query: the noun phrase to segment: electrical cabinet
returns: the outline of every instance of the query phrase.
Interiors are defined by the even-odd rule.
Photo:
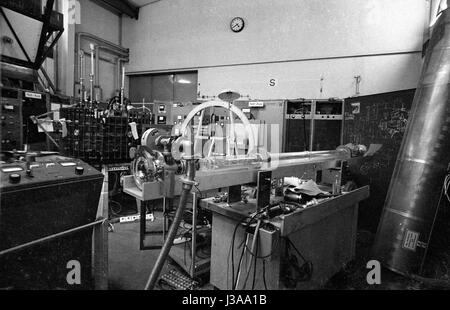
[[[23,149],[25,144],[27,145],[29,150],[43,150],[47,149],[47,138],[44,132],[39,132],[37,125],[29,117],[33,115],[36,116],[47,112],[49,108],[49,95],[45,93],[35,92],[19,89],[0,87],[1,95],[0,103],[1,105],[0,119],[1,123],[1,150],[5,151],[17,149],[18,150]]]
[[[288,100],[286,101],[284,133],[284,152],[313,151],[328,150],[333,149],[342,144],[343,130],[343,109],[344,101],[340,99],[331,98],[329,99],[310,99]]]

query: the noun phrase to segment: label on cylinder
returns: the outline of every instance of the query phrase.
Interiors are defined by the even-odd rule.
[[[420,234],[417,232],[406,230],[406,231],[403,242],[403,248],[408,249],[413,251],[417,250],[416,249],[419,237]]]

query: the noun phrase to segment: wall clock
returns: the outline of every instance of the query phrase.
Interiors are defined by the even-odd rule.
[[[242,31],[245,25],[244,19],[240,17],[236,17],[232,19],[230,23],[230,27],[232,31],[237,33],[238,32]]]

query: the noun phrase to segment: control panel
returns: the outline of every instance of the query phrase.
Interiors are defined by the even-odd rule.
[[[313,104],[313,100],[307,100],[301,99],[299,100],[288,100],[286,103],[286,118],[293,119],[312,119]]]
[[[0,115],[1,127],[1,150],[9,150],[21,148],[22,142],[22,129],[21,100],[19,95],[19,91],[9,89],[1,88],[1,111]]]
[[[42,150],[46,149],[47,136],[43,132],[39,132],[38,128],[29,117],[33,115],[37,116],[48,111],[49,103],[49,95],[45,93],[32,92],[20,89],[1,87],[1,113],[0,117],[1,125],[1,150],[23,149],[23,145],[28,143],[29,149],[38,150]]]
[[[47,94],[27,91],[22,91],[22,113],[23,131],[23,143],[28,145],[34,150],[42,150],[46,149],[46,145],[47,137],[44,132],[39,132],[38,127],[29,117],[33,115],[37,116],[43,114],[47,112]]]
[[[101,173],[97,170],[80,160],[61,156],[48,156],[51,158],[39,158],[35,161],[29,162],[19,161],[11,163],[0,164],[0,189],[11,189],[11,187],[29,187],[56,182],[75,181],[80,178],[86,178],[90,176],[94,176],[98,177]]]
[[[315,119],[319,120],[323,119],[332,120],[343,120],[343,111],[344,105],[343,107],[344,101],[342,100],[332,98],[327,100],[315,100]]]
[[[153,111],[155,118],[155,124],[164,125],[172,124],[171,123],[171,109],[172,105],[171,103],[159,102],[155,102],[153,106]]]
[[[173,103],[172,106],[172,117],[171,121],[173,125],[178,125],[182,123],[189,113],[194,107],[191,103]]]

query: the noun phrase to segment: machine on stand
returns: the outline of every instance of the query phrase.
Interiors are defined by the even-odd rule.
[[[176,134],[161,133],[157,130],[149,130],[147,138],[138,149],[136,157],[132,165],[132,175],[124,178],[124,191],[142,202],[163,198],[165,203],[180,196],[178,205],[159,257],[145,288],[154,288],[162,266],[168,254],[193,278],[211,270],[211,281],[216,278],[216,271],[223,268],[223,262],[216,259],[225,253],[217,253],[218,247],[226,248],[231,244],[219,239],[221,235],[231,237],[234,232],[217,230],[221,225],[219,220],[213,220],[211,254],[211,258],[199,260],[196,254],[198,249],[196,244],[198,203],[212,211],[214,217],[221,216],[236,218],[233,214],[238,213],[238,224],[245,218],[254,220],[260,215],[267,212],[292,215],[287,220],[278,218],[278,225],[273,224],[275,230],[282,234],[296,232],[295,221],[303,216],[303,209],[323,210],[322,218],[345,209],[346,226],[342,236],[345,246],[340,260],[337,264],[342,264],[352,259],[354,255],[354,240],[356,233],[356,208],[349,211],[348,207],[357,205],[358,201],[368,197],[368,186],[352,192],[340,193],[342,164],[363,153],[365,148],[358,146],[343,146],[335,150],[291,153],[270,153],[258,147],[248,119],[242,111],[229,102],[219,101],[209,101],[195,107],[189,114],[178,129]],[[238,116],[234,123],[241,123],[245,129],[247,145],[240,153],[228,138],[234,135],[226,132],[225,152],[218,152],[219,144],[213,143],[203,143],[205,139],[213,140],[218,138],[204,135],[202,116],[207,108],[225,108],[231,117]],[[274,201],[270,194],[274,184],[282,184],[286,177],[296,176],[303,180],[313,180],[323,195],[320,200],[306,199],[299,193],[283,194]],[[181,222],[188,195],[192,195],[192,223],[191,256],[188,262],[181,260],[175,246],[172,245]],[[256,184],[256,194],[253,200],[243,198],[243,186],[247,184]],[[206,191],[224,189],[228,195],[201,200]],[[326,274],[320,274],[314,280],[316,284],[338,271],[336,264],[326,269]],[[334,221],[334,236],[342,232]],[[222,204],[220,208],[207,207],[209,203]],[[325,259],[327,264],[331,263],[330,257],[331,253],[326,253]],[[222,283],[211,283],[220,288],[228,288]],[[145,237],[145,230],[141,231],[141,244]],[[257,243],[255,238],[252,246],[253,250]],[[344,207],[335,207],[341,202]],[[325,201],[334,202],[324,205]],[[193,122],[197,115],[197,124]],[[331,245],[335,240],[329,240]]]

